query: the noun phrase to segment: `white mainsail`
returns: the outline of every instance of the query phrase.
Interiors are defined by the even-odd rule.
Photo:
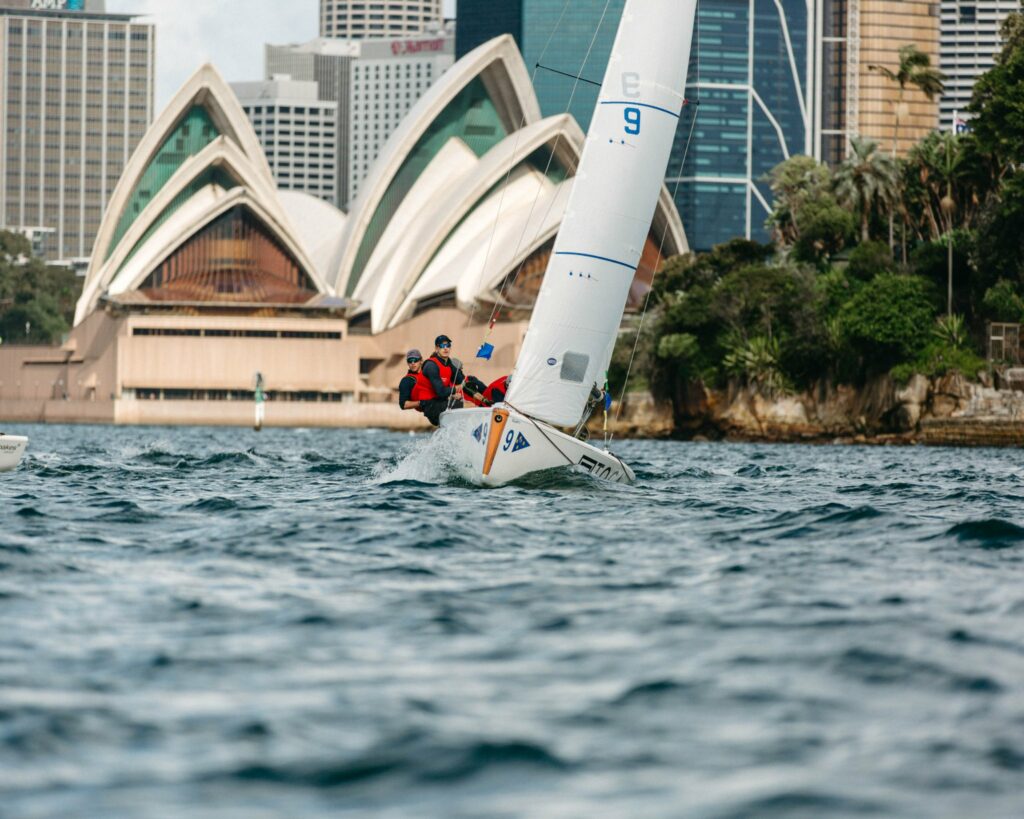
[[[603,386],[628,293],[651,226],[682,107],[697,0],[627,0],[568,205],[510,384],[507,403],[524,414],[555,425],[570,426],[580,419],[593,385]]]

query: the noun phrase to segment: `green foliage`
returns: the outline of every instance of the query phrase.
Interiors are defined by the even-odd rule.
[[[1021,297],[1014,283],[1006,279],[999,279],[996,284],[986,290],[983,301],[985,315],[989,320],[1001,322],[1020,322],[1024,316],[1024,301]]]
[[[870,227],[874,217],[887,214],[896,197],[898,186],[898,173],[894,160],[879,151],[876,142],[854,139],[851,143],[851,154],[839,167],[834,176],[834,193],[839,204],[857,214],[860,220],[862,242],[870,239]]]
[[[991,198],[979,220],[977,236],[977,265],[979,269],[989,271],[993,278],[1007,278],[1024,283],[1024,168],[1010,173],[1004,178],[998,194]]]
[[[932,330],[933,339],[952,349],[961,350],[966,349],[968,337],[963,316],[954,314],[946,316],[939,316]]]
[[[894,272],[895,267],[889,247],[885,242],[877,241],[869,241],[860,244],[851,251],[846,271],[847,275],[854,279],[867,282],[881,274]]]
[[[775,166],[769,174],[769,181],[773,196],[773,210],[767,222],[781,245],[788,246],[799,240],[806,225],[805,218],[809,213],[803,212],[807,205],[814,203],[829,192],[831,181],[829,168],[806,155],[796,155]]]
[[[867,372],[889,369],[900,362],[913,358],[923,347],[931,327],[935,313],[933,301],[934,292],[929,282],[919,277],[882,274],[859,290],[841,310],[840,317],[847,342],[863,361]]]
[[[798,211],[798,220],[802,228],[793,246],[794,258],[800,261],[819,265],[827,263],[832,256],[842,250],[852,239],[856,232],[856,220],[853,214],[840,206],[830,193],[823,194],[802,204]]]
[[[723,367],[727,373],[759,388],[770,395],[787,388],[787,381],[781,369],[781,346],[778,338],[763,336],[755,336],[749,339],[733,336],[727,343],[727,351],[723,361]]]
[[[65,268],[49,267],[39,259],[30,258],[31,246],[24,237],[0,230],[0,336],[6,343],[56,343],[70,327],[81,284],[73,272]]]
[[[1024,163],[1024,15],[1016,13],[1008,16],[1001,31],[1004,45],[992,68],[980,77],[973,86],[972,100],[968,110],[976,115],[972,121],[972,129],[983,152],[995,157],[1003,165]]]
[[[912,361],[896,365],[891,370],[892,378],[899,383],[907,383],[914,374],[920,374],[930,378],[939,377],[956,372],[970,379],[977,378],[978,374],[987,368],[987,362],[973,351],[934,340],[925,346]]]

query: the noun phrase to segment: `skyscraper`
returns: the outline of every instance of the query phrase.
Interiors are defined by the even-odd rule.
[[[817,101],[814,94],[814,38],[806,0],[780,0],[776,2],[750,2],[746,0],[703,0],[699,4],[686,96],[693,103],[684,107],[666,183],[675,196],[692,248],[704,249],[737,236],[766,241],[769,235],[765,223],[773,205],[767,175],[775,165],[796,154],[814,155],[813,126]]]
[[[909,85],[903,91],[901,110],[899,85],[870,67],[878,64],[896,72],[899,64],[899,52],[902,47],[912,45],[929,57],[933,68],[939,68],[939,33],[938,0],[857,0],[859,7],[859,46],[855,55],[858,68],[858,104],[856,132],[861,138],[876,141],[885,152],[891,151],[895,140],[897,155],[903,155],[915,144],[938,126],[938,99],[928,100],[923,92]]]
[[[736,236],[767,239],[764,223],[771,208],[771,193],[763,176],[777,163],[796,153],[814,154],[813,126],[817,99],[814,94],[814,29],[806,0],[699,0],[686,97],[700,105],[686,105],[665,180],[682,215],[691,246],[699,250]],[[575,0],[569,6],[559,0],[514,0],[497,11],[490,0],[460,0],[456,50],[460,55],[506,30],[517,39],[534,82],[544,115],[553,115],[569,110],[585,129],[589,124],[599,90],[590,83],[602,81],[625,0]]]
[[[454,40],[450,33],[398,39],[334,40],[321,38],[302,44],[266,47],[266,76],[289,75],[295,80],[316,81],[320,99],[337,102],[337,204],[343,208],[358,195],[360,185],[386,141],[418,99],[453,63]]]
[[[354,39],[390,37],[421,34],[426,31],[439,29],[443,23],[442,0],[320,0],[320,37]]]
[[[337,102],[318,99],[318,84],[312,81],[296,81],[285,75],[258,82],[231,83],[231,87],[250,120],[263,148],[279,189],[302,191],[335,204],[337,197]]]
[[[971,99],[974,84],[978,77],[993,66],[995,56],[1001,49],[1000,28],[1008,15],[1021,9],[1020,0],[942,0],[940,32],[941,43],[939,67],[946,74],[945,91],[940,102],[940,127],[947,130],[953,127],[954,113],[959,112],[961,117]]]
[[[131,15],[104,14],[102,1],[54,0],[45,10],[32,8],[37,0],[0,0],[0,227],[33,235],[48,260],[81,260],[90,254],[105,206],[131,154],[148,127],[153,115],[154,30],[152,24],[136,23]]]
[[[568,5],[562,0],[468,0],[459,0],[456,36],[456,56],[460,58],[484,42],[507,32],[514,37],[531,74],[542,112],[547,116],[570,112],[584,130],[588,129],[597,97],[598,88],[590,83],[602,81],[626,0],[574,0]],[[574,81],[576,75],[591,81]]]

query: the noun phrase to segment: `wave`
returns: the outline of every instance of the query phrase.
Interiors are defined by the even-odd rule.
[[[956,538],[960,542],[975,545],[983,549],[1002,549],[1016,546],[1024,542],[1024,527],[996,518],[987,518],[978,520],[960,522],[946,530],[945,535]]]
[[[472,740],[459,743],[428,740],[418,731],[390,742],[382,743],[360,755],[348,760],[331,763],[315,760],[278,764],[256,763],[245,765],[228,772],[228,778],[250,782],[263,782],[321,789],[336,789],[386,777],[394,777],[421,783],[449,783],[470,779],[486,772],[506,770],[562,771],[572,767],[544,745],[522,740]],[[208,777],[218,780],[223,775]]]

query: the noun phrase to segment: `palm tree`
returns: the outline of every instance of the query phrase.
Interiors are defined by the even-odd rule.
[[[851,153],[837,169],[834,178],[834,192],[840,204],[859,214],[861,227],[861,240],[867,242],[870,238],[870,218],[877,208],[890,208],[897,192],[897,169],[895,161],[879,152],[877,142],[853,139],[851,143]]]
[[[868,66],[869,71],[878,72],[891,82],[897,83],[899,87],[897,100],[894,106],[895,121],[891,157],[896,159],[901,120],[905,112],[904,94],[908,85],[918,88],[931,101],[944,90],[944,74],[931,66],[930,57],[911,43],[900,48],[898,66],[895,72],[884,66],[872,64]],[[894,214],[890,209],[889,218],[889,243],[891,249],[894,244]]]
[[[897,83],[899,87],[898,96],[895,106],[895,124],[892,148],[892,156],[895,160],[901,120],[905,109],[904,96],[907,86],[913,86],[923,92],[930,101],[943,92],[945,75],[941,72],[931,67],[929,56],[912,44],[900,47],[898,68],[895,72],[885,66],[872,64],[868,66],[869,71],[878,72],[891,82]]]

